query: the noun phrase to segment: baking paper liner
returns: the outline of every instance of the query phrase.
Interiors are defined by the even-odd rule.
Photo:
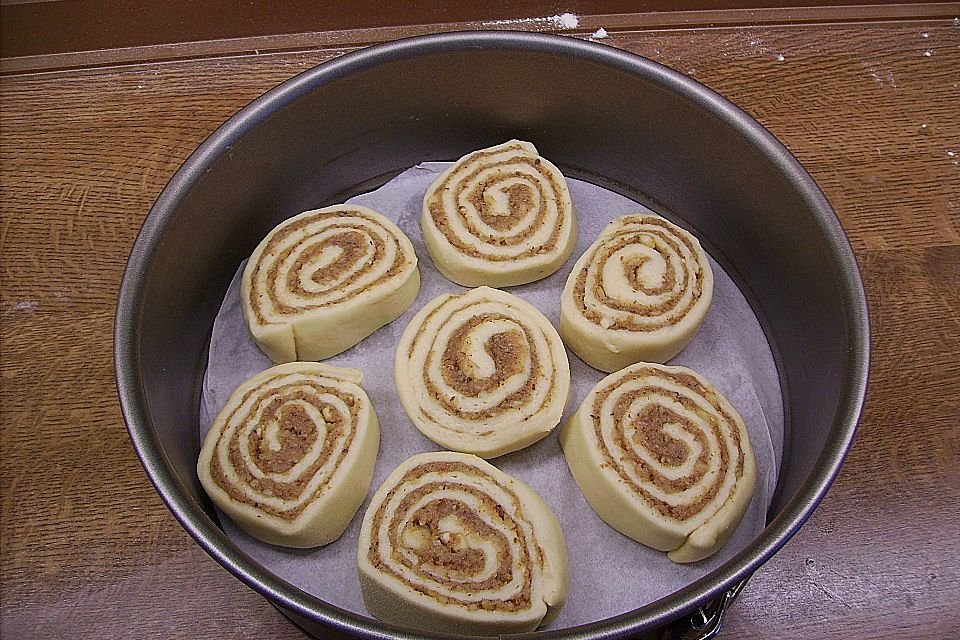
[[[733,557],[765,528],[765,516],[774,492],[782,452],[784,423],[782,400],[774,359],[759,323],[744,295],[711,257],[715,281],[712,307],[691,343],[667,364],[688,366],[705,376],[726,396],[745,420],[755,452],[758,477],[755,495],[739,527],[723,549],[706,560],[687,565],[673,564],[664,553],[646,547],[608,527],[590,508],[569,472],[557,439],[557,431],[526,449],[492,460],[493,465],[531,485],[556,513],[564,532],[570,559],[570,584],[568,600],[558,619],[549,628],[560,628],[593,622],[630,611],[687,586]],[[405,325],[425,303],[440,293],[460,293],[465,289],[445,279],[434,267],[422,241],[419,226],[423,196],[428,186],[449,163],[424,163],[407,170],[378,189],[347,201],[375,209],[397,223],[414,243],[423,284],[416,299],[403,316],[326,363],[363,370],[363,385],[379,417],[382,435],[375,473],[367,500],[339,541],[318,549],[298,550],[277,547],[252,539],[221,515],[223,530],[248,555],[290,583],[334,605],[365,615],[356,568],[356,548],[362,516],[372,493],[398,464],[415,453],[439,450],[438,446],[421,434],[407,418],[397,397],[393,372],[394,351]],[[238,385],[273,364],[256,346],[245,327],[239,297],[242,263],[228,290],[214,324],[200,410],[201,442],[217,413]],[[576,250],[560,271],[538,282],[507,289],[539,308],[559,328],[560,294],[575,261],[614,217],[648,209],[620,195],[584,181],[568,179],[579,228]],[[571,392],[564,420],[573,413],[594,385],[607,374],[590,368],[568,350],[571,369]]]

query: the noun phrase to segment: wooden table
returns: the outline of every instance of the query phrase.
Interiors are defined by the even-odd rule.
[[[146,213],[173,171],[216,126],[269,87],[353,47],[336,43],[306,50],[183,60],[5,76],[0,80],[2,143],[2,225],[0,229],[2,356],[0,599],[3,638],[92,637],[163,637],[296,638],[300,633],[267,603],[206,556],[170,515],[146,478],[130,446],[115,394],[111,345],[115,297],[125,260]],[[954,19],[704,28],[634,28],[622,15],[604,42],[660,61],[721,92],[758,119],[792,150],[826,192],[848,232],[862,269],[871,308],[873,352],[870,394],[858,437],[836,485],[800,533],[757,573],[728,616],[726,638],[941,638],[960,634],[960,211],[960,27]],[[597,20],[570,34],[585,37],[603,22]]]

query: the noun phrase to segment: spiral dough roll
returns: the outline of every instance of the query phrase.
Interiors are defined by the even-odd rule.
[[[567,281],[561,297],[561,334],[566,344],[586,363],[603,371],[612,372],[639,361],[664,363],[685,347],[700,326],[710,305],[713,291],[713,275],[706,254],[695,237],[659,216],[639,213],[619,217],[610,223],[576,263]]]
[[[304,360],[321,360],[342,352],[401,315],[416,297],[420,283],[416,257],[411,243],[398,227],[382,215],[363,206],[340,205],[302,213],[280,224],[256,248],[244,269],[241,293],[243,313],[250,332],[259,347],[276,363]]]
[[[576,224],[572,203],[565,179],[557,168],[539,155],[532,143],[515,140],[468,154],[442,173],[426,192],[421,220],[423,237],[433,261],[444,276],[461,285],[471,287],[483,285],[501,287],[533,282],[554,273],[571,256],[576,240]]]
[[[481,287],[459,295],[444,294],[435,298],[415,315],[401,337],[395,359],[395,376],[399,397],[407,414],[422,433],[445,448],[490,458],[520,449],[542,438],[559,424],[569,392],[570,376],[568,360],[560,338],[552,324],[532,305],[508,293],[486,287]]]
[[[531,488],[473,455],[449,452],[413,455],[393,471],[374,495],[364,517],[359,537],[358,564],[363,600],[368,611],[381,620],[425,630],[471,635],[494,635],[530,631],[555,619],[565,600],[568,586],[568,559],[559,522],[546,504]]]
[[[756,481],[754,456],[745,425],[733,406],[702,376],[686,368],[639,363],[603,378],[561,430],[560,441],[569,467],[584,496],[600,517],[615,529],[644,544],[669,553],[669,558],[677,563],[697,561],[718,551],[737,527],[751,499]]]
[[[361,387],[362,372],[316,363],[289,363],[270,368],[240,385],[219,413],[205,439],[196,468],[203,487],[215,504],[248,534],[269,543],[291,547],[315,547],[332,542],[341,535],[361,505],[371,481],[379,445],[379,422],[369,399]]]

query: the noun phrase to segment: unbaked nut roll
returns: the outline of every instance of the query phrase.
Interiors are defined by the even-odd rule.
[[[565,179],[555,166],[540,156],[532,143],[512,140],[506,143],[468,154],[442,173],[427,190],[424,201],[421,225],[424,240],[434,262],[443,275],[454,282],[469,287],[484,285],[495,287],[513,286],[535,281],[554,273],[571,256],[576,240],[576,223],[572,203]]]
[[[339,205],[302,213],[285,221],[271,231],[255,250],[244,269],[241,292],[243,314],[251,334],[261,350],[276,363],[325,359],[350,348],[381,327],[402,315],[416,297],[420,283],[416,257],[411,242],[396,225],[379,213],[359,205]]]
[[[566,598],[568,585],[568,561],[564,539],[557,518],[533,489],[473,455],[450,452],[417,454],[398,466],[375,493],[364,516],[358,544],[358,565],[363,601],[369,613],[384,621],[425,630],[470,635],[494,635],[530,631],[555,619]]]
[[[639,363],[601,379],[560,432],[560,440],[569,468],[588,503],[605,522],[624,534],[648,546],[668,552],[668,557],[676,563],[694,562],[717,552],[736,529],[753,495],[756,479],[754,455],[745,425],[734,407],[704,377],[686,368]]]
[[[685,347],[699,328],[711,303],[713,288],[713,274],[705,252],[695,237],[659,216],[639,213],[619,217],[610,223],[576,263],[566,283],[561,300],[561,334],[566,344],[590,366],[606,372],[613,372],[636,362],[664,363]]]
[[[250,378],[238,387],[216,418],[205,439],[196,468],[203,487],[216,506],[247,533],[263,541],[282,546],[304,548],[325,545],[339,538],[361,505],[370,484],[379,447],[379,422],[367,395],[361,387],[362,372],[316,363],[297,362],[275,366]]]
[[[521,449],[544,437],[559,424],[568,396],[570,384],[569,363],[561,340],[552,324],[532,305],[509,293],[481,286],[459,295],[443,294],[430,301],[413,318],[402,334],[395,357],[395,379],[400,400],[407,414],[424,435],[446,448],[490,458]]]

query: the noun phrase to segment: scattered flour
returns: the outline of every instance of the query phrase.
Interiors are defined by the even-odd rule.
[[[897,87],[897,85],[892,72],[888,71],[883,75],[876,73],[871,73],[871,77],[873,78],[874,82],[882,86],[884,85],[888,85],[892,87]]]
[[[576,29],[579,25],[579,19],[577,15],[568,12],[566,13],[545,17],[539,17],[493,20],[482,22],[483,26],[500,27],[516,27],[520,28],[531,27],[535,27],[542,30],[555,29]]]
[[[880,68],[872,64],[865,62],[861,62],[861,64],[866,71],[868,71],[870,76],[877,85],[884,86],[888,86],[896,88],[897,84],[892,71],[888,69]]]
[[[591,38],[598,39],[603,39],[608,37],[608,33],[603,27],[599,27],[592,35]]]
[[[541,18],[506,19],[485,21],[481,24],[485,26],[514,26],[527,25],[539,23],[546,23],[550,19],[541,17]]]
[[[550,18],[555,22],[556,26],[562,29],[576,29],[579,25],[579,18],[574,14],[568,12]]]

